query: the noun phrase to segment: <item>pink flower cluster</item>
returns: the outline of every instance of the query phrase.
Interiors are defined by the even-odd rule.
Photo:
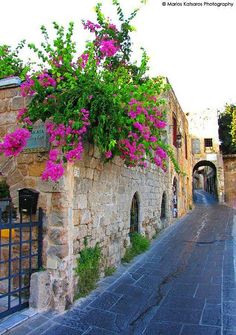
[[[103,56],[107,57],[111,57],[115,55],[120,48],[121,47],[117,46],[117,42],[115,40],[103,39],[100,44],[100,50]]]
[[[115,24],[109,23],[108,26],[108,28],[114,31],[118,31],[118,30]]]
[[[35,93],[35,80],[29,77],[31,76],[26,76],[26,81],[23,82],[20,87],[20,90],[22,97],[31,96],[33,96]],[[47,87],[51,86],[54,87],[56,86],[56,81],[45,71],[40,74],[39,75],[37,79],[41,86],[46,88]]]
[[[140,137],[135,133],[130,132],[129,135],[128,139],[124,139],[119,142],[119,147],[121,151],[121,158],[126,161],[126,164],[131,167],[134,166],[146,166],[145,159],[145,153],[146,153],[144,145],[141,143],[139,143]]]
[[[148,107],[144,107],[144,103],[133,98],[129,101],[129,109],[128,114],[133,121],[133,125],[134,131],[129,133],[128,139],[123,140],[119,142],[120,149],[122,153],[120,158],[124,159],[129,166],[146,166],[145,159],[146,153],[153,153],[152,158],[153,162],[164,170],[165,168],[165,161],[167,157],[166,153],[158,144],[158,131],[166,126],[166,122],[162,118],[162,114],[155,105],[151,106],[151,103]],[[151,100],[155,102],[156,101],[155,97],[151,97]],[[143,142],[146,142],[145,147]]]
[[[8,134],[4,137],[4,141],[0,144],[0,153],[4,153],[6,157],[7,156],[16,156],[24,149],[27,144],[27,140],[29,139],[31,134],[29,130],[22,128],[18,128],[20,129],[16,129],[13,133]]]
[[[95,32],[98,30],[96,29],[100,29],[102,27],[98,24],[96,24],[92,22],[89,20],[85,21],[87,22],[83,22],[84,29],[87,29],[91,32]]]
[[[47,160],[46,168],[42,174],[42,180],[48,181],[50,178],[52,181],[56,181],[61,178],[64,173],[64,168],[62,163],[57,163],[50,160],[48,162]]]
[[[53,146],[61,147],[61,150],[55,149],[50,150],[49,157],[46,167],[42,175],[42,179],[47,181],[50,177],[51,180],[56,181],[63,175],[64,171],[62,160],[62,155],[67,161],[71,162],[81,159],[83,151],[84,150],[82,141],[83,139],[83,135],[87,132],[87,128],[90,124],[89,119],[89,111],[85,109],[81,109],[79,116],[82,122],[82,126],[78,129],[75,128],[75,122],[71,120],[67,126],[63,124],[55,124],[49,121],[46,125],[46,129],[49,136],[49,140]]]
[[[84,69],[87,63],[89,58],[89,54],[88,53],[84,53],[78,58],[78,62],[81,67],[82,68]]]
[[[56,81],[46,72],[44,72],[40,74],[39,73],[38,80],[41,86],[45,87],[49,87],[50,86],[55,87],[56,85]]]
[[[20,87],[20,90],[22,97],[26,97],[27,95],[32,96],[35,94],[34,86],[35,84],[34,80],[32,79],[28,76],[26,76],[26,81],[23,82]]]
[[[18,120],[26,124],[27,125],[31,126],[33,124],[29,117],[27,116],[26,115],[28,110],[26,109],[28,108],[23,108],[18,111],[17,120]]]
[[[109,151],[105,152],[105,158],[108,159],[112,158],[112,153],[109,149]]]

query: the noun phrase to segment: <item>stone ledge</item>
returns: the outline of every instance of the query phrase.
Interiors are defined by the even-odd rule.
[[[10,88],[12,87],[16,87],[20,86],[21,82],[21,79],[20,78],[15,76],[16,77],[12,77],[1,79],[0,80],[0,89]]]

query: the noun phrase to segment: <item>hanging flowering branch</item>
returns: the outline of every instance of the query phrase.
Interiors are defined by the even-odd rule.
[[[80,55],[76,55],[75,44],[72,39],[73,31],[73,22],[69,26],[68,31],[64,32],[64,28],[55,23],[56,38],[51,45],[49,41],[49,37],[45,27],[41,28],[45,42],[41,44],[41,50],[32,44],[28,46],[37,53],[40,60],[41,70],[31,74],[21,86],[21,96],[32,96],[32,100],[26,108],[20,110],[18,114],[18,120],[24,127],[6,136],[0,146],[0,151],[8,155],[17,155],[23,150],[35,122],[39,120],[45,122],[51,148],[45,170],[42,175],[42,179],[57,181],[64,173],[64,163],[82,159],[85,141],[95,144],[100,150],[105,160],[111,160],[116,154],[124,160],[126,165],[131,167],[138,166],[145,167],[147,158],[165,171],[167,155],[172,156],[169,147],[161,141],[161,136],[166,125],[166,112],[164,108],[165,102],[161,96],[169,87],[162,78],[152,79],[145,76],[148,68],[148,58],[144,50],[140,65],[130,62],[131,50],[130,33],[133,29],[129,22],[135,17],[137,10],[132,13],[129,18],[125,19],[118,1],[114,0],[119,19],[119,27],[115,25],[101,13],[101,3],[96,6],[97,22],[83,21],[84,29],[88,30],[94,35],[94,39],[86,44],[84,52]]]

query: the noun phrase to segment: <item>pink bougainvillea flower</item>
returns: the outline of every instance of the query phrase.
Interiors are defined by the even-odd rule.
[[[152,142],[157,142],[157,138],[154,136],[150,136],[149,141]]]
[[[137,122],[136,122],[132,125],[141,132],[143,131],[143,127],[144,127],[141,123]]]
[[[162,166],[162,161],[159,157],[155,156],[153,159],[155,163],[158,167],[161,166]]]
[[[96,24],[92,22],[89,20],[85,21],[87,22],[84,21],[83,23],[84,29],[88,29],[90,32],[95,32],[98,30],[96,29],[100,29],[102,27],[98,24]]]
[[[18,128],[20,129],[17,129],[13,132],[5,136],[3,141],[0,146],[0,152],[4,153],[6,157],[7,156],[16,156],[24,149],[27,144],[27,140],[28,140],[31,134],[29,130],[22,128]]]
[[[108,23],[108,28],[113,30],[116,31],[117,31],[117,28],[115,24],[110,23],[109,25]]]
[[[80,160],[81,158],[81,156],[83,152],[83,146],[81,142],[79,142],[76,147],[76,148],[73,149],[68,151],[65,155],[66,159],[70,162],[72,162],[76,160]]]
[[[112,152],[111,151],[107,151],[106,153],[105,151],[105,157],[108,159],[112,157]]]
[[[157,128],[161,129],[166,127],[166,122],[158,119],[156,119],[154,123],[154,124]]]
[[[102,40],[100,46],[100,50],[103,55],[107,57],[111,57],[115,55],[120,48],[116,45],[116,41],[112,40]]]
[[[33,79],[32,79],[28,76],[26,76],[26,81],[23,82],[20,87],[21,96],[24,97],[28,96],[26,95],[33,96],[35,93],[34,87],[35,83]]]
[[[55,87],[56,85],[56,81],[46,72],[41,73],[38,77],[39,83],[42,84],[40,85],[44,87],[48,87],[50,86]]]
[[[82,68],[84,69],[87,63],[89,58],[89,54],[88,53],[84,53],[78,58],[78,62],[81,67]]]
[[[23,120],[23,122],[30,126],[34,125],[33,124],[33,123],[30,119],[29,117],[25,117]]]
[[[58,157],[59,153],[59,150],[57,149],[51,149],[49,153],[49,159],[52,161],[56,161]]]
[[[53,181],[57,181],[61,178],[64,173],[64,168],[62,163],[56,163],[50,160],[48,161],[47,162],[46,167],[44,171],[41,176],[42,180],[48,181],[50,179]]]
[[[19,110],[18,113],[17,118],[18,120],[22,118],[23,115],[27,112],[27,108],[23,108]]]
[[[156,151],[155,151],[158,156],[162,159],[166,159],[167,158],[167,154],[162,148],[158,147],[157,147]]]

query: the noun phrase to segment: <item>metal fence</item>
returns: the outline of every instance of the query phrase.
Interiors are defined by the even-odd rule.
[[[22,212],[17,219],[11,205],[3,212],[0,207],[0,319],[10,314],[27,307],[29,303],[30,281],[31,274],[41,269],[42,267],[42,215],[43,217],[42,209],[39,209],[37,216],[25,216]]]

